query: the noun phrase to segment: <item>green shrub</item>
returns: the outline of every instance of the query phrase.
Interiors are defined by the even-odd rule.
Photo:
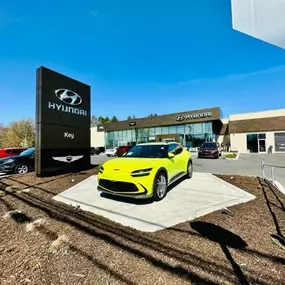
[[[225,157],[228,158],[236,158],[237,157],[237,153],[228,153],[230,154],[226,154]]]

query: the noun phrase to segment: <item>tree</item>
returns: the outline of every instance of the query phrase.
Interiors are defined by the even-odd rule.
[[[153,117],[158,115],[156,113],[152,114],[152,113],[147,116],[149,117]]]
[[[111,120],[111,122],[118,122],[118,120],[116,116],[113,116]]]
[[[101,117],[101,123],[106,123],[110,122],[110,118],[107,116],[103,117]]]
[[[127,120],[131,120],[132,118],[133,117],[129,116],[128,115]]]
[[[101,117],[97,117],[94,115],[92,115],[90,124],[92,128],[93,127],[97,127],[96,126],[101,123],[100,118]]]
[[[1,124],[0,125],[0,148],[2,146],[3,142],[2,142],[4,138],[5,127]]]
[[[0,130],[0,147],[10,147],[23,146],[27,147],[29,146],[33,146],[35,142],[35,123],[33,119],[26,119],[28,120],[24,120],[13,122],[6,127],[2,127]]]

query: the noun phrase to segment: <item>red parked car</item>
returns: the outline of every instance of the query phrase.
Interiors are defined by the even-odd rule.
[[[0,158],[2,158],[12,156],[17,156],[22,152],[28,148],[22,147],[13,147],[11,148],[0,148]]]
[[[119,146],[117,149],[117,156],[119,157],[123,155],[125,153],[134,146]]]

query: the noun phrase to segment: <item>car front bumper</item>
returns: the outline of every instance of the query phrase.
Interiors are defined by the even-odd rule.
[[[1,165],[0,166],[0,173],[9,173],[13,172],[13,165],[9,164],[3,164]]]
[[[210,158],[214,158],[220,155],[219,154],[218,152],[210,153],[212,152],[206,153],[198,152],[198,157],[203,157],[208,158],[206,157]]]
[[[120,176],[116,175],[109,174],[109,175],[100,173],[98,176],[98,185],[97,190],[106,193],[113,195],[125,197],[130,197],[138,199],[146,199],[152,197],[153,193],[153,177],[151,174],[147,176],[133,177],[129,174],[121,175]]]

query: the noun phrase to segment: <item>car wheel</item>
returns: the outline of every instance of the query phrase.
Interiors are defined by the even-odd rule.
[[[187,165],[187,172],[186,177],[190,179],[191,177],[192,179],[193,173],[193,165],[191,160],[190,159]]]
[[[16,166],[15,169],[15,173],[20,174],[24,174],[28,172],[29,170],[28,166],[25,164],[20,164]]]
[[[159,172],[156,176],[154,181],[153,192],[153,200],[155,201],[159,201],[163,199],[166,196],[167,192],[167,178],[165,173],[163,172]]]

